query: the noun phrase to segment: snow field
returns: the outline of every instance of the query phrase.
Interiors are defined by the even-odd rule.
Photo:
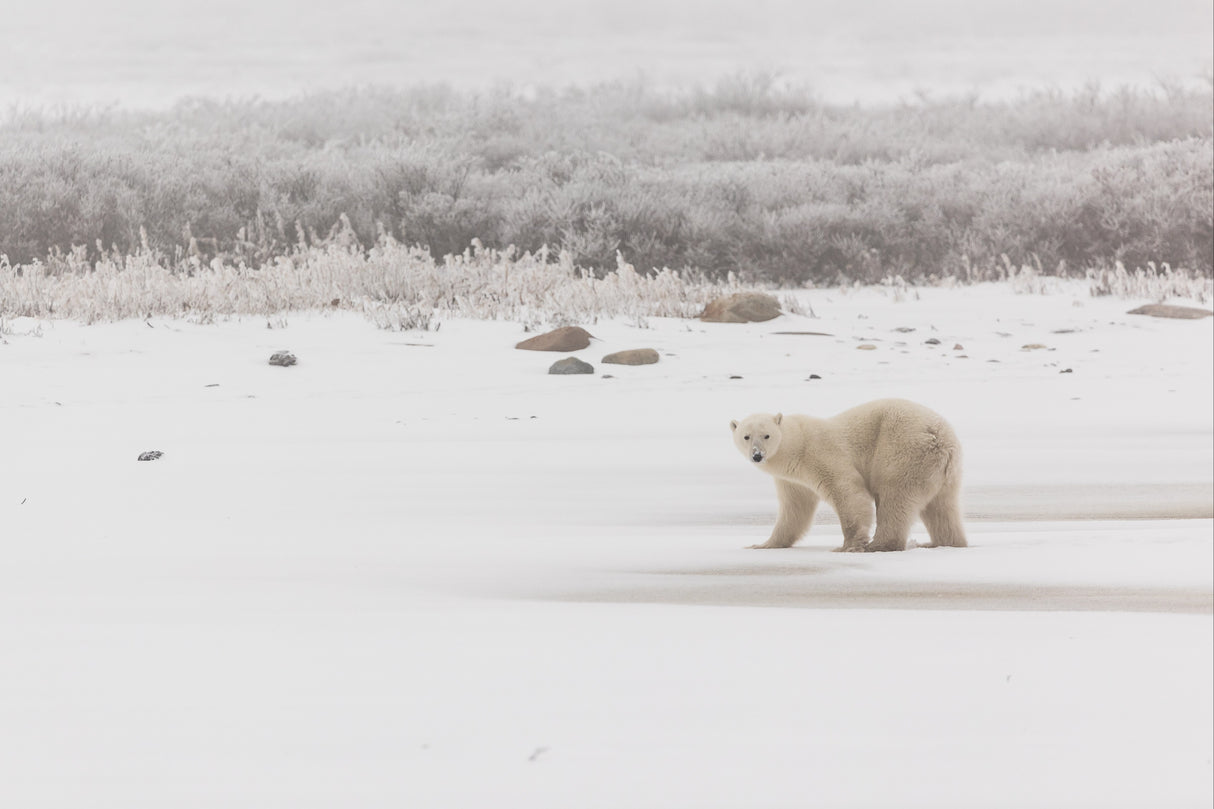
[[[737,327],[662,320],[584,324],[601,341],[579,355],[597,365],[593,377],[547,377],[554,355],[515,351],[517,325],[449,320],[437,333],[386,333],[351,315],[290,315],[281,330],[256,318],[204,326],[163,319],[90,326],[14,321],[0,346],[0,649],[0,804],[19,806],[849,807],[1208,806],[1214,796],[1214,631],[1212,321],[1168,322],[1124,316],[1127,302],[1084,297],[1076,287],[1030,297],[993,284],[960,290],[801,292],[817,314]],[[741,549],[766,537],[776,508],[768,480],[749,469],[729,443],[727,421],[758,409],[828,413],[887,394],[924,400],[952,420],[965,444],[970,547],[878,555],[831,555],[839,531],[828,509],[798,548],[766,554]],[[649,345],[664,355],[656,367],[600,366],[602,353]],[[280,347],[300,356],[292,369],[265,365]],[[830,331],[831,337],[773,335],[779,331]],[[134,461],[146,449],[166,452],[156,463]],[[859,338],[879,339],[877,351],[856,351]]]

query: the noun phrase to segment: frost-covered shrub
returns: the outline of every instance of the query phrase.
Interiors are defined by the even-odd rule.
[[[474,238],[493,249],[535,253],[547,244],[601,275],[613,269],[617,252],[644,271],[667,266],[773,282],[877,281],[885,277],[998,277],[1003,259],[1076,274],[1120,261],[1130,270],[1152,263],[1214,274],[1213,92],[1207,88],[1029,93],[1006,104],[957,99],[880,108],[830,107],[763,74],[731,76],[710,87],[662,91],[638,81],[520,96],[507,91],[463,93],[441,88],[323,93],[286,102],[190,102],[163,113],[13,114],[0,125],[0,251],[16,264],[52,263],[82,244],[89,264],[152,250],[174,268],[191,259],[264,269],[306,247],[324,248],[339,234],[369,251],[384,233],[403,244],[425,247],[435,257],[460,254]]]
[[[289,311],[341,308],[359,310],[385,329],[429,329],[443,316],[514,320],[531,323],[592,322],[599,317],[693,316],[712,298],[740,288],[734,277],[716,284],[695,273],[682,274],[668,269],[643,275],[618,256],[616,269],[601,274],[578,268],[567,253],[496,251],[477,244],[459,254],[437,260],[425,249],[403,245],[385,234],[373,248],[364,251],[348,235],[317,247],[303,246],[258,268],[231,264],[217,257],[206,264],[195,256],[174,267],[145,249],[128,256],[106,254],[91,262],[82,248],[52,261],[16,266],[0,261],[0,315],[73,318],[88,322],[166,315],[201,321],[247,314],[271,315]]]

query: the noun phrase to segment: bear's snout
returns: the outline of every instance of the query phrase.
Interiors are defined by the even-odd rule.
[[[752,462],[758,463],[762,461],[764,457],[762,452],[756,449],[752,451]]]

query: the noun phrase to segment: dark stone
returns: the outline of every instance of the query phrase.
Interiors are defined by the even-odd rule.
[[[923,342],[928,345],[939,345],[941,341],[938,339],[933,337],[928,339]]]
[[[808,378],[810,380],[818,380],[822,378],[820,375],[815,374],[811,374]]]
[[[140,454],[137,459],[139,461],[153,461],[163,457],[163,452],[158,450],[154,450],[152,451],[147,451]]]
[[[575,357],[569,357],[557,361],[550,367],[548,373],[561,375],[580,374],[592,374],[594,370],[593,366]]]
[[[297,363],[297,357],[288,351],[284,350],[274,353],[269,360],[269,364],[279,366],[286,367],[291,366]]]

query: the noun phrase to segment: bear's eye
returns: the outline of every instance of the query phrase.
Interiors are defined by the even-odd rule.
[[[748,441],[750,440],[750,436],[749,435],[745,435],[744,438],[744,440]]]
[[[766,440],[770,438],[770,435],[764,435],[764,439]]]

